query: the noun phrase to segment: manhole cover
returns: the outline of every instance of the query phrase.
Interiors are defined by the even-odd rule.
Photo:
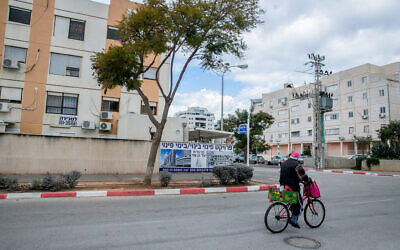
[[[295,236],[291,236],[293,237],[288,237],[284,239],[285,242],[290,245],[298,248],[307,249],[317,249],[321,247],[321,243],[313,239],[312,239],[305,237]]]

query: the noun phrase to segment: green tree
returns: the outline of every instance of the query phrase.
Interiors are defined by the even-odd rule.
[[[264,152],[270,148],[270,147],[264,139],[263,136],[263,131],[270,126],[273,122],[273,117],[266,113],[260,111],[255,114],[251,113],[250,118],[250,153],[255,154],[258,152]],[[237,109],[235,112],[235,115],[228,115],[228,118],[224,119],[224,129],[230,132],[234,132],[234,141],[233,139],[235,153],[238,154],[243,153],[246,159],[247,145],[247,134],[238,134],[238,128],[240,124],[247,124],[248,110],[241,110]]]
[[[371,136],[363,137],[356,137],[355,135],[356,142],[357,144],[360,148],[361,149],[363,154],[365,154],[365,153],[366,148],[369,152],[371,141],[372,143],[372,139]]]
[[[382,143],[388,143],[388,142],[392,145],[396,145],[400,144],[400,121],[391,121],[389,124],[382,127],[378,130],[377,129],[378,135]]]
[[[242,57],[246,47],[243,37],[244,32],[248,32],[261,22],[260,18],[263,12],[259,5],[259,0],[148,0],[136,11],[124,16],[118,26],[121,37],[121,47],[112,47],[105,51],[98,53],[92,57],[92,67],[99,84],[106,90],[118,86],[123,86],[130,90],[136,90],[142,99],[149,118],[156,129],[152,137],[152,143],[148,159],[144,183],[151,184],[152,175],[157,154],[162,135],[167,119],[169,110],[189,63],[195,60],[199,61],[203,69],[219,70],[224,66],[223,55],[231,55],[238,58]],[[154,66],[157,58],[162,58],[156,72],[157,77],[156,82],[164,101],[164,107],[158,119],[152,114],[147,96],[142,92],[140,76]],[[171,66],[169,84],[169,89],[163,88],[160,83],[159,74],[160,70],[168,61]],[[183,54],[185,59],[179,73],[174,77],[174,67],[178,54]]]

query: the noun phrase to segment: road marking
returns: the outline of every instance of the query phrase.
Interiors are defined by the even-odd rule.
[[[382,200],[376,200],[372,201],[356,202],[351,203],[354,205],[358,205],[371,203],[384,202],[393,201],[393,199],[386,199]]]

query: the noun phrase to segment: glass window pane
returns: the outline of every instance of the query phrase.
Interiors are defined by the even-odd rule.
[[[47,98],[47,106],[57,107],[61,107],[62,103],[62,96],[60,96],[48,95]]]
[[[59,16],[55,16],[55,17],[54,36],[67,38],[68,37],[69,29],[69,25],[70,19],[68,18],[63,17]]]
[[[30,24],[31,15],[31,11],[29,10],[25,10],[12,7],[10,7],[9,20],[9,21],[16,22],[24,24]]]
[[[109,39],[116,40],[120,40],[120,34],[117,28],[109,26],[107,32],[107,38]]]
[[[77,97],[68,96],[64,96],[63,107],[70,108],[76,108],[77,106]]]
[[[61,108],[49,107],[48,106],[46,112],[49,113],[61,114]]]
[[[26,48],[22,48],[10,46],[5,46],[4,59],[9,59],[18,61],[24,63],[26,62],[26,58],[27,50]]]
[[[22,89],[18,88],[0,87],[0,99],[14,101],[21,101],[22,97]]]
[[[61,113],[68,115],[76,115],[77,113],[77,109],[63,108],[63,112]]]
[[[62,75],[66,75],[67,57],[66,55],[59,54],[55,53],[51,53],[51,58],[50,67],[50,71],[49,69],[50,74]]]
[[[78,40],[84,40],[84,34],[85,26],[85,22],[76,20],[70,20],[69,33],[68,38]]]

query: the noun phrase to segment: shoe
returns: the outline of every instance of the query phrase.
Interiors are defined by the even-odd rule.
[[[293,222],[290,220],[289,219],[289,224],[290,224],[294,227],[300,229],[300,227],[298,223]]]

